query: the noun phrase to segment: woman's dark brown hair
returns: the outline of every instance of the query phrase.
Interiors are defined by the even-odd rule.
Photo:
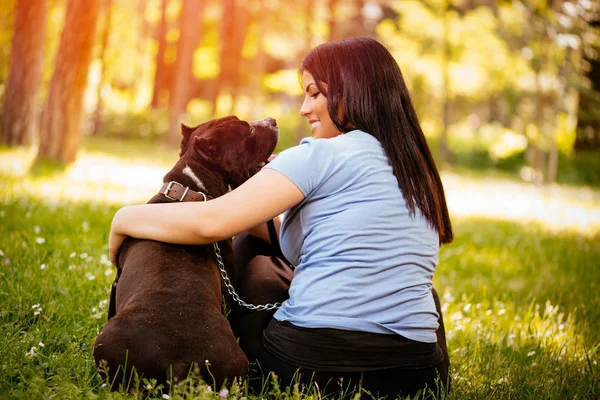
[[[377,138],[385,151],[411,214],[415,215],[416,205],[431,226],[438,232],[441,244],[453,242],[453,233],[442,183],[434,161],[421,128],[398,64],[386,48],[375,40],[368,38],[352,38],[320,45],[307,54],[301,66],[300,72],[307,71],[314,77],[316,85],[327,98],[329,115],[339,130],[343,132],[359,129]],[[343,114],[338,112],[341,107]]]

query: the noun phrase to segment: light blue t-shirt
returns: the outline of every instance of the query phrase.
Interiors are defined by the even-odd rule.
[[[328,139],[304,138],[298,146],[283,151],[265,167],[276,170],[288,177],[302,192],[306,199],[285,213],[280,232],[281,247],[284,254],[296,267],[289,291],[289,298],[274,315],[277,320],[288,321],[297,326],[311,328],[331,328],[389,334],[397,333],[413,340],[432,343],[436,342],[437,314],[431,291],[433,273],[438,260],[439,236],[417,210],[415,217],[411,217],[391,167],[379,141],[365,132],[356,130]]]

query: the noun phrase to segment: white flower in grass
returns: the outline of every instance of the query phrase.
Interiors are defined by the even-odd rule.
[[[108,300],[106,299],[103,300],[99,302],[99,307],[102,308],[106,307],[106,306],[108,302]]]
[[[223,389],[219,392],[219,396],[221,400],[223,400],[227,399],[229,392],[227,389]]]
[[[69,265],[68,269],[71,270],[75,270],[76,268],[76,266],[74,265]]]
[[[91,280],[95,280],[95,276],[92,274],[88,272],[86,275],[86,278],[91,281]]]
[[[45,265],[44,263],[40,265],[40,269],[43,270],[46,268],[46,263]]]
[[[109,276],[114,272],[110,269],[107,269],[105,272],[105,276]]]
[[[81,259],[84,259],[88,257],[88,254],[84,252],[85,253],[81,253],[80,256]]]
[[[530,357],[536,354],[536,351],[531,351],[526,355],[529,357]]]
[[[34,233],[38,234],[42,231],[41,230],[40,226],[36,226],[38,225],[34,226]]]
[[[469,303],[465,305],[463,309],[463,312],[469,312],[471,308],[471,304]]]
[[[71,252],[69,257],[72,258],[76,257],[77,253],[75,252]]]
[[[446,302],[453,302],[454,298],[454,296],[449,292],[445,292],[443,296],[443,300]]]
[[[163,394],[162,397],[163,399],[168,400],[170,399],[170,396],[167,394]]]
[[[462,313],[459,311],[457,311],[450,316],[450,320],[453,321],[460,321],[463,317]]]
[[[30,308],[32,308],[34,315],[35,316],[39,315],[43,310],[40,304],[35,304]]]
[[[107,385],[108,384],[104,383],[101,385],[101,388],[105,388]]]
[[[499,310],[497,314],[500,315],[502,315],[507,311],[503,308]]]
[[[0,257],[4,257],[4,253],[1,249],[0,252]]]
[[[36,352],[37,348],[34,346],[33,345],[29,351],[25,353],[25,356],[31,358],[36,356]]]
[[[43,348],[44,347],[45,347],[44,343],[40,342],[39,341],[38,346],[39,346]]]
[[[46,241],[45,239],[41,237],[37,237],[35,240],[36,243],[40,244],[44,244]]]
[[[100,263],[103,265],[110,266],[112,265],[107,255],[102,253]]]

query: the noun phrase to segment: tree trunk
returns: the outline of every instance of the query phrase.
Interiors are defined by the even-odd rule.
[[[80,138],[80,128],[83,94],[86,85],[100,4],[101,0],[68,0],[65,22],[56,59],[55,70],[51,80],[47,102],[42,118],[40,134],[40,143],[37,157],[38,161],[45,159],[61,164],[67,164],[75,160]]]
[[[167,143],[174,144],[179,142],[180,138],[180,116],[185,113],[189,97],[188,98],[187,92],[193,76],[193,53],[200,41],[201,33],[199,20],[202,4],[201,0],[184,0],[180,15],[180,36],[177,45],[177,51],[174,69],[174,78],[170,93],[169,120],[169,131],[166,139]]]
[[[4,103],[0,128],[0,141],[4,144],[11,146],[28,145],[32,143],[38,128],[40,103],[39,94],[42,77],[42,62],[47,10],[46,0],[39,0],[34,3],[28,0],[18,0],[16,11],[15,26],[10,56],[10,69],[4,97]]]
[[[335,40],[338,36],[337,35],[337,25],[335,13],[335,8],[338,1],[339,0],[328,0],[329,21],[328,22],[329,33],[328,40],[329,41]]]
[[[264,37],[266,36],[267,28],[267,18],[268,14],[265,8],[265,0],[257,0],[258,6],[255,10],[255,14],[252,18],[256,21],[258,34],[257,37],[257,50],[256,55],[252,63],[252,72],[250,76],[250,92],[255,99],[262,95],[262,79],[265,75],[266,63],[266,56],[264,48]],[[263,118],[264,101],[258,101],[254,100],[251,105],[251,110],[250,114],[253,119],[258,119]]]
[[[448,145],[448,130],[450,122],[450,104],[449,73],[451,52],[449,40],[450,30],[449,12],[450,8],[450,0],[446,0],[446,6],[443,12],[444,39],[443,46],[443,61],[441,67],[442,67],[443,89],[443,122],[442,133],[439,144],[440,148],[441,166],[443,166],[449,162],[450,152]]]
[[[547,183],[555,183],[557,175],[558,169],[558,147],[555,138],[552,138],[549,151],[548,158],[547,179]]]
[[[219,75],[215,82],[212,92],[211,100],[213,104],[212,115],[216,115],[217,103],[219,95],[227,86],[232,96],[231,107],[228,113],[232,113],[236,98],[239,81],[239,69],[242,58],[242,51],[249,23],[250,16],[245,1],[227,0],[223,0],[223,15],[221,27],[221,43],[220,64],[221,70]]]
[[[586,74],[590,82],[590,88],[581,87],[579,95],[578,120],[576,132],[576,139],[574,145],[575,154],[600,150],[600,52],[600,48],[596,48],[596,59],[586,59],[590,66]]]
[[[146,19],[147,0],[138,0],[137,10],[138,18],[137,25],[141,26],[139,30],[138,43],[136,50],[137,54],[133,61],[134,64],[132,68],[135,72],[135,77],[139,77],[133,83],[132,88],[128,97],[129,103],[129,109],[132,109],[135,103],[137,94],[138,94],[142,86],[144,73],[147,63],[144,56],[145,55],[148,32],[148,23]]]
[[[106,62],[105,58],[109,35],[112,16],[112,0],[103,0],[105,1],[104,5],[106,9],[105,25],[103,29],[100,53],[100,81],[97,88],[97,102],[93,117],[93,121],[92,136],[96,136],[99,132],[102,120],[102,113],[103,103],[102,94],[101,94],[105,76],[106,66]]]
[[[166,78],[167,73],[166,66],[164,61],[166,45],[166,37],[167,29],[166,14],[167,0],[162,0],[161,15],[161,19],[157,34],[158,48],[155,60],[156,67],[155,71],[153,93],[151,103],[151,107],[154,109],[161,107],[161,93],[167,86],[165,83],[167,79]]]

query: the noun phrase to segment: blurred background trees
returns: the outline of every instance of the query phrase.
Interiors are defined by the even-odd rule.
[[[282,131],[279,150],[295,144],[310,132],[297,113],[302,99],[297,70],[305,52],[321,42],[355,36],[372,36],[386,45],[400,64],[425,131],[438,162],[448,168],[503,169],[537,183],[557,181],[600,184],[600,5],[592,0],[308,0],[300,2],[277,0],[7,0],[0,4],[0,88],[2,110],[0,140],[6,146],[37,145],[39,158],[66,164],[74,159],[82,136],[98,136],[178,143],[180,122],[193,125],[210,118],[233,113],[244,119],[275,117]]]

